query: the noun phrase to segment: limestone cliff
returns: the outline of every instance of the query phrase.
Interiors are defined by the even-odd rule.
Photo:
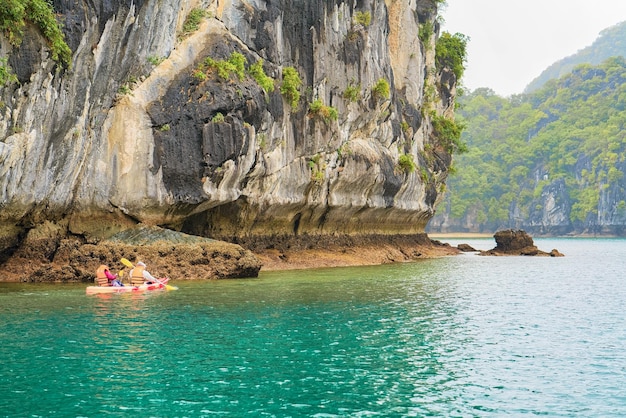
[[[449,69],[435,69],[435,43],[438,35],[437,0],[342,1],[338,0],[53,0],[53,5],[72,53],[72,66],[65,68],[52,59],[49,47],[36,25],[26,24],[23,44],[16,48],[0,33],[0,54],[20,81],[0,86],[0,215],[2,252],[19,246],[28,231],[48,221],[60,226],[69,234],[94,242],[140,223],[221,239],[292,234],[420,234],[431,217],[448,173],[451,156],[432,129],[432,115],[453,117],[456,78]],[[249,73],[220,76],[214,64],[227,62],[234,52],[245,57],[245,69],[258,62],[276,87],[264,89]],[[286,68],[294,68],[302,83],[292,107],[284,78]],[[204,16],[195,31],[184,27],[189,15],[201,9]],[[390,86],[388,95],[376,87],[381,82]]]

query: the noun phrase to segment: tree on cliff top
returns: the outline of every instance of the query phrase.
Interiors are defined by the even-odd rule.
[[[444,32],[437,41],[435,51],[435,61],[437,70],[440,71],[444,68],[449,68],[456,76],[457,82],[461,79],[465,69],[465,64],[467,56],[466,50],[469,39],[467,36],[459,33],[451,34],[447,32]]]

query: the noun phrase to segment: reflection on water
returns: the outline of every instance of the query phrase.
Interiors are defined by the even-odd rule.
[[[98,389],[97,397],[105,410],[114,411],[141,412],[144,408],[142,404],[150,401],[154,390],[144,382],[160,375],[155,367],[162,354],[159,347],[155,342],[161,331],[155,329],[149,302],[149,298],[156,296],[155,294],[139,293],[128,294],[102,294],[94,295],[92,334],[94,356],[92,364],[97,364],[89,371],[89,378]],[[129,400],[125,393],[132,393],[135,399]],[[142,376],[138,384],[138,376]]]
[[[0,391],[11,395],[0,398],[0,410],[9,415],[71,416],[128,415],[151,416],[265,415],[274,416],[493,416],[512,415],[619,416],[626,412],[626,400],[621,391],[626,383],[626,360],[622,354],[626,341],[626,322],[622,310],[626,300],[622,256],[626,249],[625,241],[561,240],[543,243],[536,240],[540,248],[557,248],[566,254],[565,258],[481,257],[470,255],[388,266],[263,273],[258,279],[208,282],[179,282],[180,291],[85,296],[83,286],[0,286]]]

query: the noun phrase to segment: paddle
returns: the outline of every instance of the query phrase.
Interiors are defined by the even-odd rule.
[[[162,282],[159,279],[155,278],[155,281],[162,285],[164,285],[167,290],[177,290],[179,289],[175,286],[170,285]],[[135,268],[135,267],[132,262],[125,258],[121,258],[121,262],[127,267],[132,269]]]

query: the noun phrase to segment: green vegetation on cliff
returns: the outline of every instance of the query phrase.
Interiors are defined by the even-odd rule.
[[[468,152],[456,159],[458,174],[449,179],[448,186],[450,191],[440,211],[447,211],[452,219],[470,218],[487,229],[513,224],[518,221],[525,221],[545,209],[541,195],[550,187],[561,184],[565,186],[564,199],[570,203],[555,202],[556,208],[572,206],[567,215],[573,225],[600,219],[607,222],[626,221],[626,185],[624,179],[626,167],[626,63],[623,57],[613,57],[598,66],[580,65],[562,79],[548,81],[543,88],[531,94],[502,98],[489,89],[479,89],[462,98],[459,115],[467,126],[462,137],[468,146]]]
[[[281,93],[289,103],[292,108],[297,109],[300,98],[300,92],[299,90],[302,84],[301,79],[297,71],[294,67],[285,67],[283,70],[283,78],[280,90]]]
[[[371,23],[371,14],[369,11],[363,12],[358,10],[355,14],[355,19],[356,23],[361,25],[365,27],[368,27]]]
[[[337,109],[331,106],[324,105],[320,99],[317,99],[309,104],[309,115],[312,117],[318,117],[322,119],[327,122],[332,121],[336,121],[338,118],[338,114]]]
[[[264,89],[265,92],[269,93],[274,91],[274,80],[270,77],[265,74],[263,67],[263,59],[259,59],[257,62],[249,66],[248,71],[251,76],[256,80],[260,87]]]
[[[201,22],[203,18],[210,16],[210,14],[205,10],[201,8],[194,8],[188,14],[183,25],[182,31],[182,35],[184,36],[194,32],[198,30]]]
[[[4,86],[11,83],[18,82],[18,80],[16,76],[7,62],[9,60],[6,58],[0,58],[0,87]]]
[[[434,133],[438,137],[441,144],[448,154],[458,153],[459,154],[467,152],[467,146],[461,139],[461,135],[464,128],[463,124],[451,119],[449,119],[443,116],[433,115],[432,118],[432,124]]]
[[[199,66],[193,70],[193,77],[202,82],[207,79],[207,74],[214,72],[217,74],[218,78],[224,81],[233,81],[231,76],[235,75],[239,81],[245,79],[246,75],[246,70],[247,60],[244,55],[238,52],[232,52],[227,60],[216,60],[211,57],[205,58]],[[247,72],[265,92],[272,92],[274,89],[274,79],[266,75],[263,68],[263,60],[261,59],[249,66]]]
[[[398,161],[398,166],[399,170],[405,173],[411,173],[415,171],[416,167],[417,167],[412,155],[410,154],[403,154],[399,156]]]
[[[24,35],[24,30],[28,21],[36,25],[48,43],[51,52],[51,56],[53,60],[67,67],[71,67],[71,62],[72,52],[67,44],[59,23],[57,22],[53,8],[46,0],[2,0],[0,3],[0,29],[7,38],[10,44],[18,48],[21,43]]]
[[[236,75],[239,80],[243,80],[245,76],[245,69],[246,59],[240,52],[232,52],[228,60],[216,60],[210,57],[205,58],[201,66],[198,70],[206,74],[206,71],[212,70],[216,72],[219,78],[225,80],[230,81],[233,74]],[[199,72],[195,72],[197,78],[203,78],[198,76]]]
[[[372,88],[372,96],[378,100],[387,99],[390,97],[390,87],[388,81],[382,78],[380,78]]]
[[[440,71],[444,68],[449,68],[455,75],[457,80],[461,79],[465,69],[465,64],[467,56],[466,50],[469,39],[467,36],[459,33],[451,34],[447,32],[443,32],[437,41],[435,51],[435,61],[437,70]]]

